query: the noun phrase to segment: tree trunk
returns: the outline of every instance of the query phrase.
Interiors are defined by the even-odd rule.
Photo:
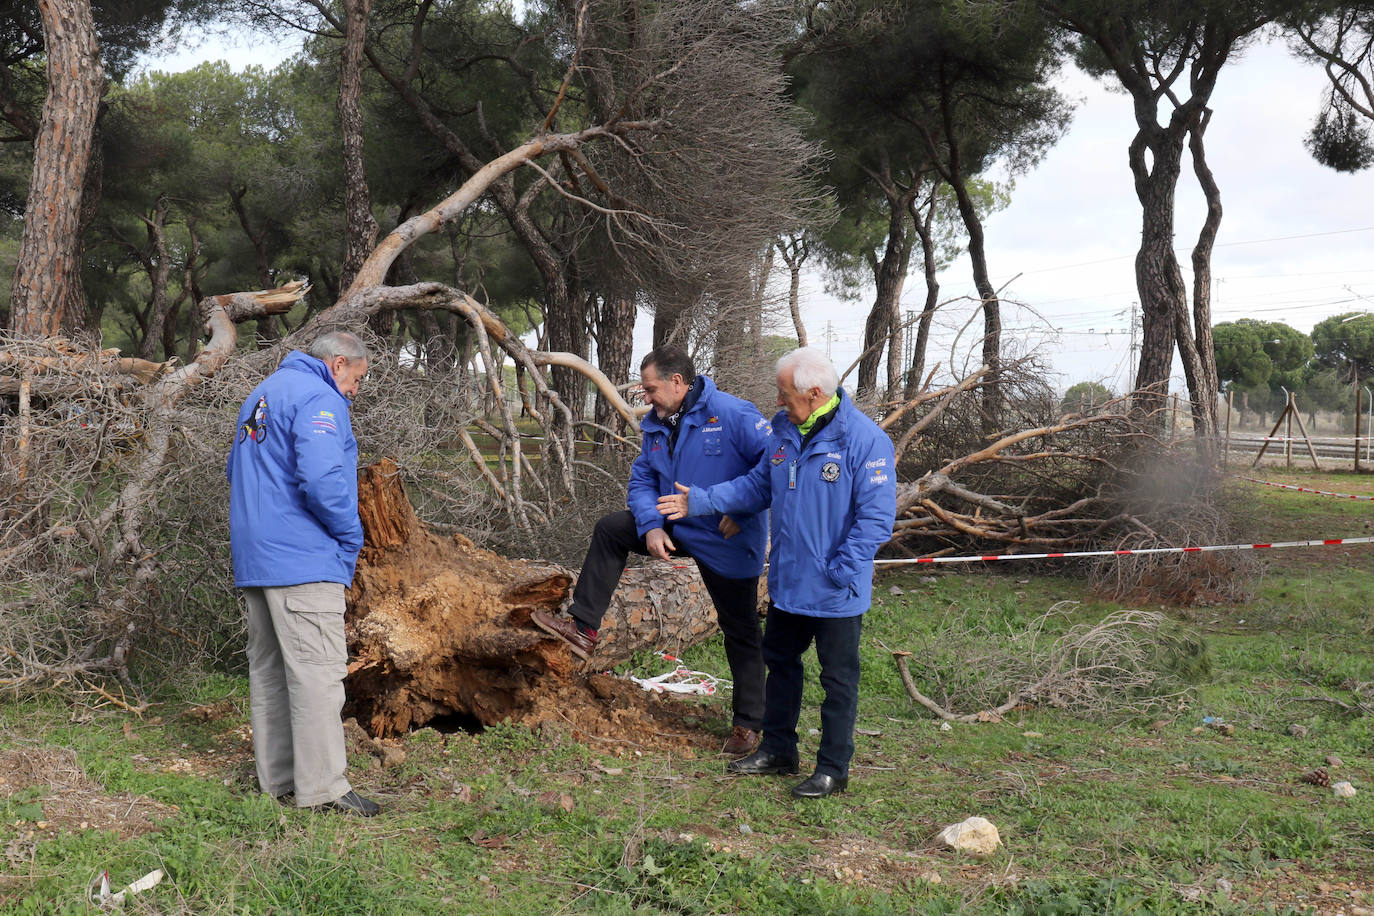
[[[105,79],[89,0],[39,0],[47,58],[47,92],[36,144],[22,240],[11,293],[10,328],[18,335],[34,337],[55,336],[80,321],[84,313],[84,296],[81,281],[81,214],[83,190],[92,154],[96,119]]]
[[[158,197],[151,215],[144,218],[149,244],[148,259],[145,263],[150,285],[147,319],[138,351],[139,358],[153,360],[159,347],[163,345],[164,330],[170,306],[167,291],[171,268],[166,239],[166,220],[169,203],[165,196]]]
[[[610,381],[619,386],[629,382],[633,344],[633,332],[636,314],[635,302],[627,297],[607,297],[601,304],[598,316],[597,354],[598,366]],[[595,420],[598,425],[623,432],[625,423],[605,398],[597,398]],[[609,442],[608,434],[597,432],[598,442]]]
[[[366,40],[367,26],[372,0],[344,0],[345,31],[341,57],[341,66],[337,109],[342,138],[346,229],[341,285],[346,289],[351,285],[376,242],[378,226],[371,210],[370,192],[365,172],[363,122],[360,100],[362,88],[362,62]]]
[[[999,299],[990,279],[987,264],[983,228],[974,203],[961,173],[955,167],[951,172],[950,184],[955,193],[957,205],[968,235],[968,249],[975,285],[980,297],[984,320],[984,332],[982,340],[983,363],[989,370],[983,392],[983,429],[988,433],[999,426],[1001,413],[1000,354],[1001,328]]]
[[[913,224],[921,245],[926,294],[925,302],[915,332],[911,364],[907,367],[904,387],[904,397],[909,400],[917,394],[924,382],[926,352],[932,320],[938,304],[939,287],[938,278],[938,266],[933,229],[934,218],[938,202],[938,181],[932,188],[930,202],[923,215],[915,211],[913,202],[912,210]]]
[[[1220,429],[1218,414],[1219,379],[1217,375],[1210,309],[1212,286],[1210,259],[1223,213],[1219,188],[1205,158],[1204,135],[1212,112],[1204,108],[1198,122],[1188,134],[1195,172],[1207,203],[1207,214],[1191,256],[1194,273],[1193,323],[1184,362],[1194,362],[1196,383],[1190,383],[1195,430],[1195,444],[1200,457],[1207,466],[1215,466],[1220,457],[1217,437]],[[1182,316],[1187,327],[1186,309]],[[1186,336],[1180,332],[1180,341]]]
[[[551,690],[563,689],[581,665],[567,647],[528,622],[533,610],[557,611],[568,600],[573,577],[568,570],[507,559],[475,547],[462,536],[443,537],[429,530],[413,513],[394,464],[385,460],[365,470],[358,490],[365,542],[349,597],[347,625],[351,662],[346,682],[350,710],[373,736],[396,735],[441,718],[464,717],[486,726],[523,716]],[[600,671],[630,658],[636,651],[679,648],[697,643],[716,632],[714,610],[694,567],[671,569],[657,567],[627,570],[601,629],[597,650],[585,670]]]
[[[1134,262],[1142,312],[1142,342],[1135,386],[1142,393],[1138,409],[1156,414],[1162,421],[1177,334],[1176,314],[1187,309],[1186,290],[1174,248],[1175,191],[1181,163],[1182,132],[1142,127],[1129,147],[1129,161],[1134,176],[1137,195],[1142,207],[1142,242]]]
[[[859,395],[873,392],[877,387],[877,376],[884,350],[888,353],[889,377],[893,365],[901,366],[900,337],[893,337],[893,325],[899,323],[899,303],[913,245],[910,234],[907,230],[908,206],[915,191],[900,191],[888,182],[883,182],[889,210],[889,224],[885,249],[882,258],[874,264],[876,293],[874,304],[865,325],[864,348],[859,364],[856,389]]]
[[[789,290],[788,303],[798,342],[797,347],[808,347],[808,336],[801,316],[799,299],[800,271],[810,251],[804,233],[788,237],[779,237],[775,242],[775,246],[789,271]]]

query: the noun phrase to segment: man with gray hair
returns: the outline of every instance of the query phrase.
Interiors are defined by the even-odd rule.
[[[669,520],[710,513],[756,512],[771,506],[771,542],[768,577],[770,601],[763,639],[763,656],[768,670],[761,744],[755,752],[730,763],[726,771],[745,775],[798,774],[798,725],[804,686],[803,654],[814,640],[824,695],[821,711],[821,737],[813,774],[792,788],[794,798],[820,798],[847,789],[857,711],[861,620],[871,603],[873,560],[879,547],[891,537],[896,505],[894,450],[891,439],[838,388],[838,376],[828,357],[813,348],[800,348],[785,355],[777,363],[778,414],[774,417],[764,460],[745,475],[709,487],[677,485],[678,493],[662,497],[657,507]]]
[[[358,512],[357,445],[351,428],[350,406],[368,369],[368,351],[357,335],[341,331],[320,336],[307,352],[294,351],[243,402],[226,468],[230,486],[230,527],[235,585],[241,589],[247,610],[250,711],[257,775],[261,789],[286,804],[367,817],[379,813],[378,804],[355,793],[345,775],[347,760],[341,717],[346,669],[345,588],[351,583],[364,536]]]

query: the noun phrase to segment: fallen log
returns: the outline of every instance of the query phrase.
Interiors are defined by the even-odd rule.
[[[597,653],[584,665],[566,646],[529,623],[532,610],[558,611],[568,603],[575,574],[558,566],[505,558],[480,548],[461,535],[443,536],[428,528],[412,511],[395,464],[385,459],[362,472],[358,491],[365,543],[348,597],[347,628],[351,661],[346,680],[348,710],[373,737],[393,736],[454,716],[484,727],[501,721],[539,722],[541,705],[557,694],[559,707],[566,706],[569,686],[579,686],[591,700],[583,672],[598,672],[629,659],[636,651],[662,649],[674,652],[708,638],[717,630],[713,607],[693,565],[660,565],[626,570],[602,628]]]

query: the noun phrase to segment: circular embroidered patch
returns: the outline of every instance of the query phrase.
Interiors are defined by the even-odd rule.
[[[826,462],[821,469],[821,475],[822,479],[828,482],[833,482],[838,479],[840,471],[839,465],[834,462]]]

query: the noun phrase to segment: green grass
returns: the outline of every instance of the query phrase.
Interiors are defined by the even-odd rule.
[[[365,821],[287,810],[256,793],[244,732],[248,699],[243,680],[215,674],[164,697],[145,718],[50,700],[0,704],[0,761],[70,748],[90,787],[67,794],[149,811],[154,829],[127,833],[82,824],[81,806],[61,811],[47,788],[0,768],[0,847],[0,913],[87,913],[86,883],[107,867],[117,888],[157,867],[169,880],[129,903],[130,913],[802,913],[1325,913],[1374,906],[1374,719],[1341,709],[1354,684],[1374,681],[1370,548],[1275,551],[1266,557],[1254,600],[1240,607],[1168,608],[1180,629],[1202,639],[1209,668],[1164,715],[1101,718],[1049,708],[1017,709],[1001,724],[956,724],[945,730],[907,697],[887,648],[910,650],[927,669],[953,650],[951,634],[978,625],[979,639],[1004,639],[1062,600],[1077,602],[1046,631],[1049,637],[1115,609],[1075,579],[1021,566],[1009,571],[904,571],[880,573],[865,631],[858,744],[850,794],[815,803],[793,802],[785,779],[727,779],[718,759],[612,753],[553,733],[503,725],[476,736],[422,731],[408,737],[406,763],[385,771],[351,760],[355,783],[387,806],[382,817]],[[1240,535],[1259,540],[1349,533],[1374,507],[1236,483],[1229,491]],[[940,850],[931,839],[941,828],[978,813],[998,825],[1006,848],[983,861]],[[1351,780],[1360,793],[1345,802],[1296,778],[1332,754],[1343,759],[1331,778]],[[688,666],[725,675],[728,668],[718,639],[684,653]],[[820,692],[812,677],[801,724],[803,757],[814,754]],[[699,701],[702,724],[719,731],[729,700],[724,696]],[[217,703],[227,714],[206,721],[189,713],[191,706]],[[1333,477],[1321,487],[1340,491],[1364,482]],[[1206,727],[1203,716],[1219,717],[1234,731]]]

